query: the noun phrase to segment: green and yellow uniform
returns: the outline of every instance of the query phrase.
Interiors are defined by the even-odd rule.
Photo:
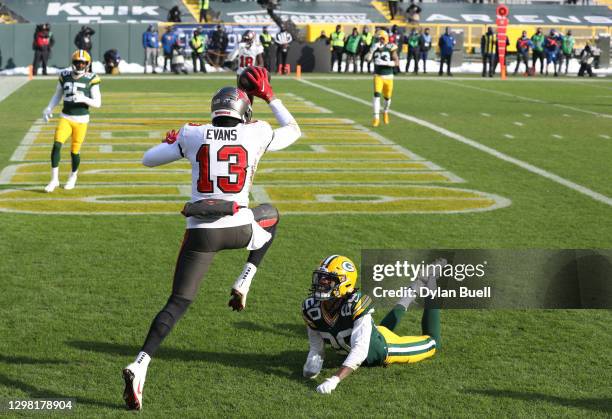
[[[89,120],[89,105],[82,103],[75,103],[73,100],[76,94],[82,94],[89,98],[93,97],[91,91],[94,86],[99,84],[101,80],[95,73],[85,73],[79,77],[75,77],[72,71],[67,70],[60,73],[59,79],[59,83],[63,91],[63,106],[61,115],[55,132],[54,141],[58,142],[62,144],[70,137],[72,136],[71,153],[78,154],[85,137]]]
[[[393,91],[393,79],[395,63],[392,55],[397,54],[398,47],[392,43],[385,43],[385,44],[378,42],[372,48],[372,57],[374,64],[374,92],[380,94],[381,92],[386,99],[391,98]]]
[[[362,295],[358,290],[344,296],[338,304],[338,308],[335,313],[328,313],[321,301],[311,297],[304,300],[302,307],[303,318],[308,327],[319,334],[325,343],[329,344],[340,353],[347,354],[351,349],[351,337],[354,325],[357,320],[367,316],[372,324],[367,357],[363,364],[367,366],[377,366],[398,363],[408,363],[417,362],[433,356],[436,351],[436,341],[428,335],[414,336],[398,336],[393,331],[406,310],[401,306],[396,306],[383,320],[379,326],[374,325],[371,315],[374,311],[371,298],[366,295]]]

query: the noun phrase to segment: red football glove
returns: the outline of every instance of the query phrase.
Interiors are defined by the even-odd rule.
[[[166,137],[165,138],[162,142],[169,143],[167,144],[172,144],[177,141],[179,133],[180,132],[175,130],[171,130],[166,133]]]
[[[260,98],[264,100],[268,103],[274,98],[274,93],[270,84],[268,76],[268,72],[265,68],[261,67],[250,67],[247,71],[246,77],[253,83],[256,87],[246,92],[249,94]]]

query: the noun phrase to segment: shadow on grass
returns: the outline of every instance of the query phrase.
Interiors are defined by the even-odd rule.
[[[286,351],[271,354],[251,353],[202,351],[181,349],[169,347],[161,347],[154,357],[157,359],[187,361],[203,361],[213,364],[220,364],[231,367],[248,369],[266,374],[275,375],[282,378],[291,379],[309,387],[313,386],[302,377],[302,368],[306,355],[305,351]],[[81,350],[128,357],[132,357],[140,351],[141,347],[107,342],[85,341],[67,341],[66,344],[74,348]]]
[[[236,328],[264,332],[286,337],[301,337],[306,338],[307,334],[305,324],[285,323],[280,323],[269,326],[247,321],[239,321],[232,324]]]
[[[595,411],[609,414],[612,410],[612,398],[572,398],[549,395],[540,393],[511,390],[487,389],[466,389],[464,392],[498,398],[508,398],[520,400],[528,402],[546,402],[563,406]]]
[[[69,361],[60,360],[56,359],[38,358],[34,358],[25,356],[9,356],[0,354],[0,363],[21,365],[44,364],[68,364]]]
[[[110,403],[98,400],[59,393],[57,391],[36,387],[32,385],[10,377],[4,374],[0,373],[0,384],[12,389],[17,389],[27,394],[29,398],[40,398],[47,399],[52,398],[63,399],[67,399],[71,398],[76,400],[76,409],[80,404],[98,407],[109,408],[117,410],[125,410],[122,404],[118,403]]]

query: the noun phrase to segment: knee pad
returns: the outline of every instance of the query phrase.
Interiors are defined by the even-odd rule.
[[[271,227],[277,224],[279,220],[279,213],[277,209],[273,206],[269,204],[265,203],[253,209],[252,210],[255,219],[262,228]]]

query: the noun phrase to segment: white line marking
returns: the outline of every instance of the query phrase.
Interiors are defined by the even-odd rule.
[[[516,121],[512,123],[515,125],[518,126],[524,126],[524,124],[520,122]]]
[[[191,189],[191,185],[182,185],[177,187],[178,190],[180,195],[185,196],[191,197],[192,190]]]
[[[251,194],[254,200],[259,203],[266,203],[273,202],[265,189],[265,187],[261,185],[253,185],[251,189]]]
[[[13,176],[16,172],[16,171],[19,166],[20,165],[10,165],[6,167],[0,173],[0,184],[10,184]]]
[[[523,113],[523,117],[524,116],[528,118],[529,118],[533,115],[527,113]]]
[[[509,134],[504,134],[504,138],[505,137],[509,139],[514,139],[515,137],[513,135]]]
[[[563,114],[564,117],[571,117],[571,115],[569,114]]]
[[[430,129],[452,139],[486,153],[499,159],[507,162],[573,190],[591,198],[596,201],[612,206],[612,198],[599,193],[526,162],[510,156],[490,147],[429,122],[409,115],[392,110],[389,110],[390,113],[400,118]],[[372,106],[370,102],[318,84],[302,79],[301,82],[328,92],[362,104],[369,107]]]
[[[553,106],[565,109],[569,109],[575,111],[589,114],[602,117],[608,118],[612,118],[611,114],[600,113],[586,110],[566,105],[555,103],[549,103],[543,100],[517,95],[512,94],[492,89],[487,89],[469,85],[447,81],[438,80],[439,82],[476,90],[492,93],[515,98],[531,102],[538,103],[544,103],[549,104]]]
[[[99,134],[100,138],[103,139],[112,139],[113,136],[112,135],[113,133],[109,131],[101,131]]]
[[[488,113],[484,113],[484,112],[480,114],[485,117],[489,117],[492,116]]]
[[[558,139],[562,139],[564,138],[560,135],[556,134],[552,134],[552,137]]]
[[[99,152],[104,153],[112,153],[113,151],[113,146],[111,145],[103,145],[99,146]]]
[[[322,145],[310,145],[309,147],[315,152],[320,152],[322,153],[327,152],[326,146]]]
[[[10,159],[10,161],[23,161],[30,147],[34,142],[42,129],[43,119],[37,119],[24,136],[20,144],[16,149]]]
[[[440,115],[446,117],[450,116],[446,113],[442,112],[441,112]]]
[[[598,136],[604,139],[610,139],[611,137],[609,135],[601,134]]]
[[[27,153],[29,149],[29,146],[18,145],[10,159],[10,161],[24,161]]]
[[[1,102],[27,83],[29,81],[27,77],[18,77],[11,76],[7,77],[0,77],[0,102]]]

